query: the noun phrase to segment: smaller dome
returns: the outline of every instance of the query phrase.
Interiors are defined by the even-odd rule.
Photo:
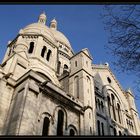
[[[51,21],[50,26],[50,28],[53,29],[57,30],[57,20],[56,22],[55,18]]]
[[[45,37],[47,38],[51,41],[55,43],[56,43],[56,41],[53,34],[50,29],[50,27],[49,29],[46,25],[38,23],[34,23],[32,24],[31,24],[27,26],[23,29],[23,33],[26,34],[41,34]]]
[[[63,33],[62,33],[59,31],[55,30],[51,30],[56,40],[61,43],[64,44],[71,50],[71,46],[70,43]]]

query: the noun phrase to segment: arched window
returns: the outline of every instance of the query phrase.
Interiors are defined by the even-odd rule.
[[[70,129],[70,136],[74,136],[75,134],[74,130],[72,129]]]
[[[121,115],[120,112],[121,114],[120,106],[117,102],[117,111],[119,122],[120,124],[121,122]]]
[[[77,75],[74,79],[74,87],[75,97],[79,98],[79,77]]]
[[[50,121],[48,117],[46,117],[44,118],[43,127],[42,136],[48,136],[48,133]]]
[[[122,136],[122,134],[120,130],[119,132],[119,136]]]
[[[116,120],[115,109],[115,98],[113,94],[111,94],[112,101],[112,105],[113,115],[114,120]]]
[[[101,125],[102,131],[102,135],[104,135],[104,123],[102,121]]]
[[[49,50],[48,51],[46,59],[48,62],[50,58],[50,56],[52,52],[53,51]]]
[[[57,68],[57,73],[60,74],[61,62],[59,60]]]
[[[98,135],[100,136],[101,135],[100,128],[100,122],[101,121],[97,120],[97,125]]]
[[[30,46],[28,52],[28,53],[32,53],[34,48],[34,42],[30,42]]]
[[[64,118],[64,114],[62,110],[59,110],[58,112],[58,116],[57,129],[57,134],[58,136],[62,136],[63,134],[63,128]]]
[[[90,134],[92,134],[92,128],[90,126]]]
[[[107,100],[108,108],[109,116],[111,116],[110,108],[111,106],[110,98],[111,97],[107,96]]]
[[[104,106],[102,100],[101,102],[101,109],[103,113],[104,111]]]
[[[46,50],[46,46],[43,46],[43,48],[41,52],[41,56],[44,57]]]

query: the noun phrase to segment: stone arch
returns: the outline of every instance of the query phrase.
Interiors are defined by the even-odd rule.
[[[74,135],[78,135],[78,132],[76,128],[73,124],[70,124],[68,127],[67,132],[68,130],[68,135],[70,135],[70,130],[73,130],[74,131]]]
[[[123,102],[116,90],[110,85],[105,85],[102,89],[102,91],[107,99],[108,94],[108,90],[109,91],[113,92],[114,96],[118,99],[119,102],[123,109],[124,108],[125,108],[123,104]],[[110,96],[110,98],[111,98],[111,97]]]
[[[52,83],[57,84],[59,84],[57,80],[56,82],[57,78],[56,80],[48,71],[46,71],[43,69],[39,67],[36,67],[36,65],[32,65],[34,66],[30,66],[32,67],[30,68],[36,72],[44,73],[42,74],[49,78],[52,82]]]
[[[51,126],[54,122],[53,118],[51,114],[47,112],[42,112],[44,113],[41,113],[38,119],[38,123],[40,123],[40,127],[37,128],[39,128],[38,132],[39,130],[39,134],[46,136],[49,135],[49,132],[51,128]],[[45,120],[47,120],[47,123],[45,123]],[[44,134],[44,131],[48,131],[46,132]],[[43,129],[40,129],[41,128]]]
[[[38,119],[39,122],[41,119],[42,118],[46,117],[45,116],[49,118],[52,124],[54,123],[53,117],[50,113],[46,112],[42,112],[44,113],[41,113]]]
[[[44,74],[45,73],[39,72],[37,70],[37,72],[39,75],[40,76],[45,80],[47,80],[51,82],[53,81],[49,78],[49,77]]]
[[[113,119],[120,123],[123,123],[123,121],[119,119],[121,119],[122,119],[124,115],[124,112],[123,114],[122,109],[126,108],[125,107],[123,102],[121,98],[121,97],[113,87],[109,85],[107,85],[103,87],[103,91],[105,95],[106,99],[109,95],[112,106],[110,106],[111,111],[110,109],[111,114],[110,114]],[[114,96],[115,100],[114,101],[114,105],[113,107],[112,100],[112,96]],[[119,116],[118,115],[118,111],[117,104],[119,104],[119,108],[120,106],[119,111]],[[118,117],[120,116],[120,118]]]
[[[68,116],[67,118],[67,113],[63,106],[59,105],[60,106],[56,106],[55,110],[54,108],[53,117],[56,124],[56,128],[57,127],[58,119],[58,113],[60,109],[64,114],[63,127],[63,133],[64,135],[66,128],[67,130],[67,120]],[[57,135],[57,132],[56,133]]]
[[[110,85],[105,85],[104,87],[103,85],[102,92],[105,93],[105,97],[107,97],[108,93],[107,95],[107,91],[110,90],[112,93],[113,91],[113,93],[115,96],[115,98],[116,96],[118,100],[121,104],[122,106],[123,102],[119,95],[118,95],[116,90]]]
[[[27,60],[29,55],[28,52],[28,44],[24,42],[20,42],[16,44],[15,43],[14,47],[9,46],[11,47],[9,47],[9,51],[8,55],[12,54],[13,52],[20,53],[24,52],[26,56],[25,56]]]
[[[14,48],[17,48],[18,45],[22,45],[26,47],[27,50],[28,48],[28,44],[27,43],[22,41],[23,42],[20,42],[15,45],[16,47]]]

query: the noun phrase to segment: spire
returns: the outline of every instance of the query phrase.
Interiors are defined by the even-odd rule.
[[[38,19],[38,23],[44,24],[45,26],[47,18],[45,12],[43,11],[42,15],[41,13]]]
[[[57,20],[56,22],[55,18],[51,21],[50,26],[50,28],[57,30]]]

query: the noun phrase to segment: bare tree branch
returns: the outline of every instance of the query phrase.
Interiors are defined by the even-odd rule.
[[[140,6],[136,5],[122,5],[124,6],[116,5],[105,5],[104,8],[104,14],[102,15],[104,24],[105,26],[105,30],[109,31],[110,35],[108,42],[108,46],[107,46],[113,55],[117,56],[117,60],[114,62],[113,63],[119,68],[124,71],[134,71],[138,73],[139,73],[140,69],[140,17]]]

